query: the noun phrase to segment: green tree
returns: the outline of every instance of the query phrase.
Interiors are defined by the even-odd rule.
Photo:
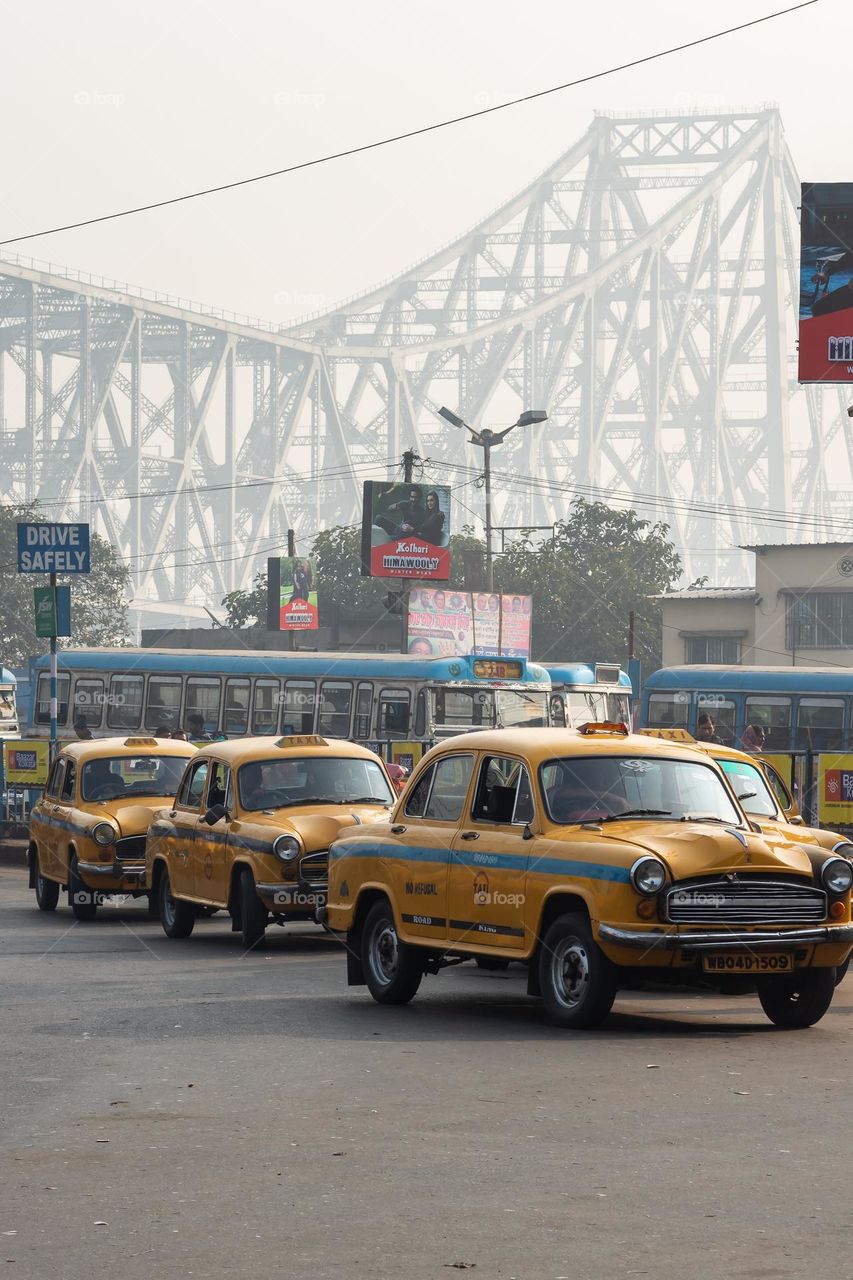
[[[109,542],[96,534],[91,534],[91,572],[87,575],[59,575],[58,583],[71,582],[72,638],[58,641],[60,646],[120,646],[128,642],[128,602],[130,571]],[[30,657],[45,651],[48,641],[36,636],[32,588],[49,582],[46,574],[17,574],[17,522],[49,519],[35,503],[14,505],[0,505],[0,659],[6,666],[22,666]]]
[[[661,636],[660,609],[651,597],[671,589],[681,574],[681,561],[669,539],[669,526],[640,519],[634,510],[613,510],[605,504],[577,499],[567,520],[558,523],[551,538],[536,545],[527,537],[513,544],[495,563],[496,582],[502,591],[533,595],[534,656],[543,661],[578,660],[624,661],[627,655],[627,632],[629,612],[634,611],[636,652],[648,672],[660,665]]]

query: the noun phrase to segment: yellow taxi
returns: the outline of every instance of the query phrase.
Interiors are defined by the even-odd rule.
[[[325,902],[329,846],[346,828],[385,821],[395,797],[382,761],[374,753],[353,743],[310,735],[257,737],[212,743],[201,748],[187,767],[171,805],[155,814],[148,832],[146,851],[147,887],[157,903],[163,929],[170,938],[188,937],[200,912],[226,908],[245,948],[260,946],[269,922],[314,921],[316,909]]]
[[[476,731],[443,743],[423,757],[387,825],[350,830],[331,846],[328,903],[319,919],[346,940],[349,984],[365,984],[377,1002],[402,1004],[414,996],[424,975],[467,956],[523,960],[529,963],[528,992],[541,997],[550,1022],[566,1028],[594,1027],[607,1016],[619,987],[639,976],[683,982],[693,977],[724,987],[734,976],[753,975],[764,1012],[777,1026],[802,1027],[820,1020],[832,1001],[836,967],[844,963],[853,947],[851,908],[852,863],[791,832],[756,831],[720,765],[689,744],[630,734],[624,725],[587,725],[574,729]]]
[[[145,840],[152,815],[174,791],[188,759],[195,755],[195,748],[188,743],[139,736],[75,741],[64,746],[53,762],[43,794],[31,811],[28,850],[29,882],[41,911],[53,911],[57,906],[61,887],[66,886],[70,908],[77,920],[94,920],[98,905],[110,896],[145,895]]]

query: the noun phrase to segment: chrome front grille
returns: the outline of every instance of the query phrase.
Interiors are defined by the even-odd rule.
[[[300,861],[299,870],[300,880],[315,887],[327,888],[328,879],[328,849],[318,852],[304,855]]]
[[[118,839],[115,846],[117,859],[143,861],[145,857],[146,838],[144,834],[139,836],[127,837]]]
[[[807,884],[787,881],[774,881],[752,876],[743,878],[714,880],[673,886],[666,895],[666,918],[673,923],[734,924],[743,925],[756,923],[797,924],[825,920],[827,913],[827,894]]]

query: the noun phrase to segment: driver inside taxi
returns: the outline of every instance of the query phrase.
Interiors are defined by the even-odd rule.
[[[582,778],[572,770],[564,767],[559,780],[548,791],[547,795],[550,812],[555,821],[567,823],[592,821],[626,812],[628,805],[624,797],[611,789],[616,779],[603,762],[592,765],[586,761]]]
[[[121,779],[113,772],[109,759],[95,759],[86,766],[84,774],[84,789],[86,798],[94,800],[106,798],[119,793],[122,788]]]

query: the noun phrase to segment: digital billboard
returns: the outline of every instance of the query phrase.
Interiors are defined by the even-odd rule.
[[[408,635],[408,652],[427,656],[472,654],[487,657],[526,658],[530,656],[532,597],[519,595],[500,596],[494,593],[472,593],[429,588],[413,588],[409,594]]]
[[[853,383],[853,183],[814,183],[802,185],[799,323],[799,382]]]
[[[362,576],[446,581],[450,574],[450,487],[411,483],[366,481],[364,485],[362,535]]]
[[[316,572],[313,561],[304,557],[275,557],[268,560],[267,626],[269,630],[288,631],[317,629],[319,625]]]

